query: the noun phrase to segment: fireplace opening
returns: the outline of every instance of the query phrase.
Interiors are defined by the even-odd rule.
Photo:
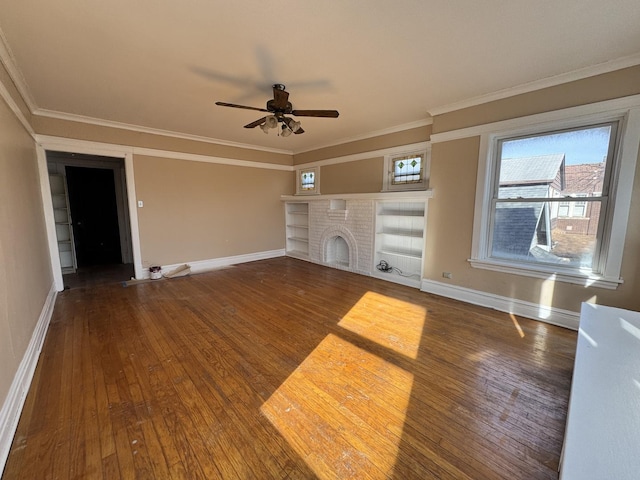
[[[350,252],[349,251],[349,246],[346,240],[341,236],[337,235],[329,239],[326,243],[326,256],[325,254],[326,263],[337,266],[347,268],[350,266],[349,259]]]

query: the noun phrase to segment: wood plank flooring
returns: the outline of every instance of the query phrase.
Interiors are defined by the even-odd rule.
[[[414,289],[289,258],[281,258],[244,264],[204,274],[125,287],[117,284],[61,292],[3,476],[7,479],[127,478],[226,479],[555,479],[563,435],[576,338],[575,332],[423,293]]]

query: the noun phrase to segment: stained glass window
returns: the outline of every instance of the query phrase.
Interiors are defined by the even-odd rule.
[[[412,155],[410,156],[402,157],[393,159],[393,172],[392,185],[399,185],[416,183],[420,183],[422,181],[423,155]]]
[[[315,189],[315,172],[311,171],[304,171],[300,173],[301,182],[301,186],[302,190],[311,190]]]

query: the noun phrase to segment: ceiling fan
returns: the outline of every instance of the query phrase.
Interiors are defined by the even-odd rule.
[[[285,85],[281,84],[273,84],[273,99],[267,101],[266,108],[259,108],[223,102],[216,102],[216,105],[221,106],[253,110],[270,113],[270,115],[261,118],[244,126],[244,128],[253,128],[260,126],[264,133],[268,133],[268,129],[276,128],[281,124],[280,134],[286,137],[292,133],[299,134],[305,133],[301,127],[301,123],[285,115],[313,117],[320,117],[337,118],[339,114],[338,110],[294,110],[291,103],[288,100],[289,94],[285,89]]]

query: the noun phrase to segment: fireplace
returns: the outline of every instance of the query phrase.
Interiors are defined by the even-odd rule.
[[[373,213],[373,201],[369,200],[323,200],[319,199],[309,202],[309,259],[318,263],[340,269],[358,273],[370,274],[372,257]]]
[[[326,229],[321,236],[320,245],[322,255],[321,259],[322,263],[335,268],[343,269],[353,271],[357,270],[357,245],[352,233],[345,227],[341,225],[332,225]]]

